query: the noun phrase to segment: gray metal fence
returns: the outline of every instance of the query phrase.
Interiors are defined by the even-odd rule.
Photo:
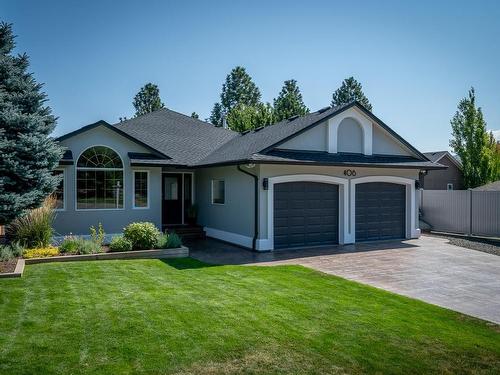
[[[500,237],[500,192],[494,191],[483,191],[461,190],[448,191],[444,190],[420,190],[420,211],[422,215],[422,219],[430,225],[433,230],[454,233],[473,235],[496,237]]]

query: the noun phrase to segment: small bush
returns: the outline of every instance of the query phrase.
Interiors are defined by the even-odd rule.
[[[158,237],[157,242],[156,248],[159,249],[166,249],[168,244],[168,234],[161,233]]]
[[[78,237],[74,236],[68,236],[63,239],[63,240],[59,246],[59,249],[61,253],[70,254],[78,254],[78,252],[82,239]]]
[[[168,233],[167,244],[166,248],[177,248],[182,246],[182,241],[180,237],[175,233],[170,233],[169,235]]]
[[[0,262],[7,261],[8,261],[14,258],[14,255],[10,246],[6,245],[0,245]]]
[[[22,256],[26,259],[37,258],[50,257],[59,255],[59,251],[56,247],[48,246],[50,247],[39,248],[29,249],[24,251]]]
[[[132,242],[124,237],[122,236],[115,236],[117,237],[113,237],[109,246],[110,251],[114,252],[118,252],[131,251],[133,247]]]
[[[8,261],[14,258],[19,257],[22,255],[24,249],[16,242],[15,242],[8,245],[0,245],[0,262],[4,261]]]
[[[79,243],[78,254],[82,255],[87,254],[93,254],[102,252],[102,246],[90,240],[86,240],[82,238],[80,242]]]
[[[98,229],[97,229],[93,226],[90,227],[90,230],[91,240],[101,246],[102,246],[103,243],[105,238],[105,233],[102,225],[99,221],[98,225]]]
[[[52,224],[55,217],[54,209],[56,201],[53,196],[49,196],[44,201],[41,207],[27,211],[25,214],[15,219],[7,228],[9,235],[23,246],[28,247],[48,247],[52,238],[53,232]]]
[[[66,236],[62,242],[59,247],[59,252],[66,254],[78,254],[78,255],[98,253],[102,251],[102,247],[97,243],[93,241],[89,240],[85,240],[85,239],[81,237],[71,236]]]
[[[133,249],[138,250],[153,249],[157,246],[158,237],[160,233],[153,223],[147,222],[139,222],[130,224],[124,228],[124,237],[130,241],[133,245]]]
[[[12,242],[10,245],[14,257],[21,257],[23,253],[24,249],[24,247],[18,242]]]

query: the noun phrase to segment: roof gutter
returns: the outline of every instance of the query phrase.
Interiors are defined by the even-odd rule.
[[[258,197],[259,189],[259,180],[258,176],[251,173],[241,168],[241,165],[237,164],[237,169],[241,172],[252,177],[254,180],[254,233],[252,241],[252,250],[256,252],[256,245],[259,233],[259,227],[258,229],[259,221],[259,201]]]

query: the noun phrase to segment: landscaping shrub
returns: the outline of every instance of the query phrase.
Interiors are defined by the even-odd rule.
[[[153,223],[147,222],[139,222],[130,224],[124,228],[124,237],[132,243],[133,249],[138,250],[150,249],[154,249],[157,245],[158,237],[160,233]]]
[[[70,254],[77,254],[80,246],[81,238],[74,236],[68,236],[63,239],[63,240],[59,246],[59,250],[61,253]]]
[[[168,233],[167,244],[166,248],[177,248],[182,246],[182,241],[180,237],[175,233],[170,233],[169,235]]]
[[[0,262],[6,261],[10,260],[14,258],[14,255],[10,246],[6,245],[0,245]]]
[[[18,243],[14,242],[9,245],[0,245],[0,262],[10,260],[14,258],[19,257],[21,256],[24,249]]]
[[[110,251],[114,252],[118,252],[131,251],[133,247],[132,242],[124,237],[122,236],[115,236],[117,237],[113,237],[111,242],[109,246]]]
[[[13,220],[7,229],[10,236],[25,247],[45,247],[49,246],[53,233],[52,223],[55,217],[54,207],[56,202],[54,196],[50,196],[45,199],[41,207],[30,210],[23,215]]]
[[[24,251],[22,256],[26,259],[37,258],[50,257],[59,255],[59,251],[57,248],[50,246],[47,247],[30,249]]]
[[[169,235],[165,233],[161,233],[158,237],[156,248],[159,249],[166,249],[168,244],[168,237]]]
[[[96,243],[102,246],[103,243],[105,238],[105,233],[102,225],[99,221],[98,225],[98,229],[97,229],[93,226],[90,227],[90,230],[91,240]]]
[[[80,255],[98,253],[102,251],[101,245],[93,241],[89,240],[85,240],[84,238],[75,236],[66,236],[62,242],[59,247],[59,252],[66,254],[76,254]]]
[[[102,246],[92,241],[81,238],[81,241],[79,242],[78,253],[76,253],[82,255],[87,254],[93,254],[102,252]]]

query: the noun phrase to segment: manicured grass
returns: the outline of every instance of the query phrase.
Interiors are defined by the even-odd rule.
[[[23,279],[0,280],[0,374],[98,373],[105,374],[140,373],[157,374],[310,373],[497,373],[500,368],[500,338],[499,327],[440,308],[297,266],[261,267],[230,266],[210,267],[191,259],[164,261],[156,260],[103,261],[41,264],[27,266]]]

